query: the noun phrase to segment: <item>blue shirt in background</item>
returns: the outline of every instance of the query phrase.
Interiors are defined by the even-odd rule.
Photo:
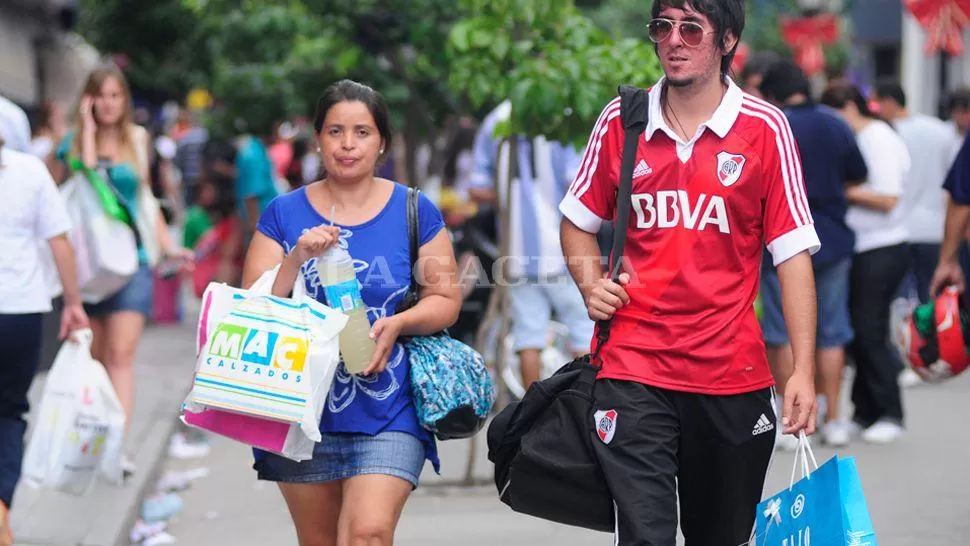
[[[259,213],[265,211],[269,204],[278,195],[274,181],[272,163],[264,144],[256,137],[246,137],[240,145],[236,158],[237,178],[236,189],[237,207],[243,220],[247,220],[246,199],[253,197],[257,199]]]
[[[845,189],[848,182],[862,182],[867,178],[868,170],[851,128],[832,109],[812,103],[805,103],[800,105],[786,106],[784,110],[800,153],[803,175],[810,209],[821,244],[821,250],[813,256],[814,265],[827,265],[850,257],[854,254],[855,235],[845,222],[848,206]]]
[[[398,343],[391,352],[386,370],[379,375],[366,377],[346,373],[342,363],[336,373],[321,421],[321,433],[353,433],[373,435],[386,431],[395,431],[413,434],[423,441],[426,447],[426,456],[438,471],[439,464],[434,437],[420,425],[412,401],[408,358],[404,346]],[[411,277],[406,208],[408,188],[396,183],[391,198],[382,211],[370,221],[353,227],[335,223],[340,228],[339,245],[352,256],[371,324],[382,318],[392,315],[410,285]],[[304,231],[331,222],[310,205],[305,186],[272,200],[258,222],[257,230],[281,245],[288,255]],[[434,238],[445,226],[442,214],[425,195],[421,193],[419,201],[419,238],[422,246]],[[301,268],[308,295],[327,305],[326,297],[320,284],[316,268],[317,259],[313,258],[304,263]]]
[[[970,205],[970,134],[968,134],[963,143],[949,171],[945,180],[944,187],[950,194],[953,201],[962,205]]]

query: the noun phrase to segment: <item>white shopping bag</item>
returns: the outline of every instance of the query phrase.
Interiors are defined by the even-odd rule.
[[[125,286],[138,267],[138,255],[134,233],[131,228],[106,214],[93,187],[83,174],[77,174],[60,187],[61,195],[65,200],[72,222],[69,238],[74,249],[78,280],[83,300],[88,303],[97,303],[116,293]],[[57,294],[61,289],[58,282],[53,284],[52,291]]]
[[[83,495],[90,487],[99,471],[111,483],[119,485],[124,481],[121,463],[125,416],[124,411],[103,366],[92,358],[90,351],[93,338],[92,330],[78,330],[60,349],[48,375],[33,432],[27,447],[23,464],[23,479],[31,487],[47,487],[70,494]]]
[[[183,406],[183,421],[296,460],[304,460],[311,457],[313,444],[322,439],[319,429],[320,419],[339,361],[338,333],[346,326],[347,316],[306,296],[302,278],[297,281],[293,298],[279,298],[269,295],[278,267],[266,273],[250,290],[236,289],[220,283],[210,283],[204,295],[198,330],[199,351],[194,382]],[[219,413],[217,422],[199,417],[214,411]],[[234,418],[225,418],[226,413],[235,414]]]

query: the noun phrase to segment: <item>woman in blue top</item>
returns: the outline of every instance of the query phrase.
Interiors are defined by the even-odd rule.
[[[112,65],[93,69],[87,80],[79,102],[79,126],[64,137],[57,151],[57,157],[62,167],[55,177],[62,184],[72,171],[68,159],[75,158],[91,169],[104,167],[108,181],[126,201],[133,216],[138,215],[138,196],[141,185],[150,188],[149,168],[151,153],[147,130],[133,123],[131,95],[123,74]],[[146,321],[151,312],[153,287],[151,271],[144,248],[138,248],[139,268],[120,291],[95,304],[85,304],[84,308],[89,316],[94,337],[92,354],[106,369],[127,416],[126,424],[130,424],[134,403],[133,363],[136,349]],[[170,238],[168,228],[159,209],[155,235],[163,256],[189,262],[193,253],[180,247]],[[134,473],[134,466],[127,455],[122,461],[127,474]]]
[[[369,87],[345,80],[331,86],[319,100],[314,125],[325,174],[324,179],[275,198],[261,216],[246,258],[243,283],[247,288],[263,273],[282,263],[272,292],[280,297],[290,294],[297,279],[305,284],[308,294],[326,303],[315,267],[317,257],[334,244],[346,249],[352,256],[377,347],[374,359],[363,373],[352,376],[340,365],[321,418],[322,441],[315,446],[313,459],[299,463],[257,450],[255,467],[261,480],[277,481],[290,510],[301,544],[390,544],[403,506],[417,482],[426,459],[439,468],[433,436],[419,425],[412,401],[406,350],[398,341],[399,336],[430,335],[455,323],[460,306],[453,249],[440,212],[431,201],[421,195],[419,203],[419,260],[416,272],[421,283],[420,302],[405,312],[394,314],[411,281],[406,211],[407,188],[374,175],[390,144],[389,113],[382,96]]]

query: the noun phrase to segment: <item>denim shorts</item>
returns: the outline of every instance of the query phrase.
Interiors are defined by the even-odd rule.
[[[817,329],[816,344],[818,348],[835,348],[847,346],[854,338],[849,307],[849,275],[851,268],[851,257],[834,263],[814,267],[814,271],[817,295]],[[789,343],[786,324],[783,315],[780,285],[776,270],[769,261],[762,266],[761,291],[763,310],[761,322],[765,343],[770,346],[783,346]]]
[[[568,342],[570,351],[583,352],[589,350],[594,328],[593,322],[589,317],[582,295],[569,274],[549,279],[522,279],[508,288],[512,311],[512,334],[514,338],[514,351],[526,349],[543,349],[547,347],[548,327],[553,311],[557,320],[569,330]]]
[[[379,474],[397,477],[410,482],[415,489],[425,462],[425,446],[418,437],[404,432],[387,431],[374,436],[359,434],[327,434],[315,445],[312,459],[298,462],[270,453],[259,452],[254,468],[260,480],[288,483],[318,483],[344,479],[367,474]]]
[[[153,296],[153,276],[151,268],[147,264],[142,264],[128,282],[120,291],[96,304],[84,304],[84,308],[89,317],[101,317],[121,311],[134,311],[142,314],[147,317],[151,315]]]

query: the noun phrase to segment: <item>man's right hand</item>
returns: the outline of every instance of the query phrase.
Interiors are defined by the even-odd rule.
[[[618,279],[619,283],[614,282],[607,276],[598,280],[589,293],[586,302],[589,318],[595,321],[608,320],[614,315],[616,311],[628,303],[631,299],[623,287],[630,283],[630,274],[621,272]]]
[[[965,281],[964,274],[958,262],[954,261],[948,261],[939,263],[930,283],[929,290],[929,296],[935,298],[946,286],[956,286],[961,295],[965,288]]]

